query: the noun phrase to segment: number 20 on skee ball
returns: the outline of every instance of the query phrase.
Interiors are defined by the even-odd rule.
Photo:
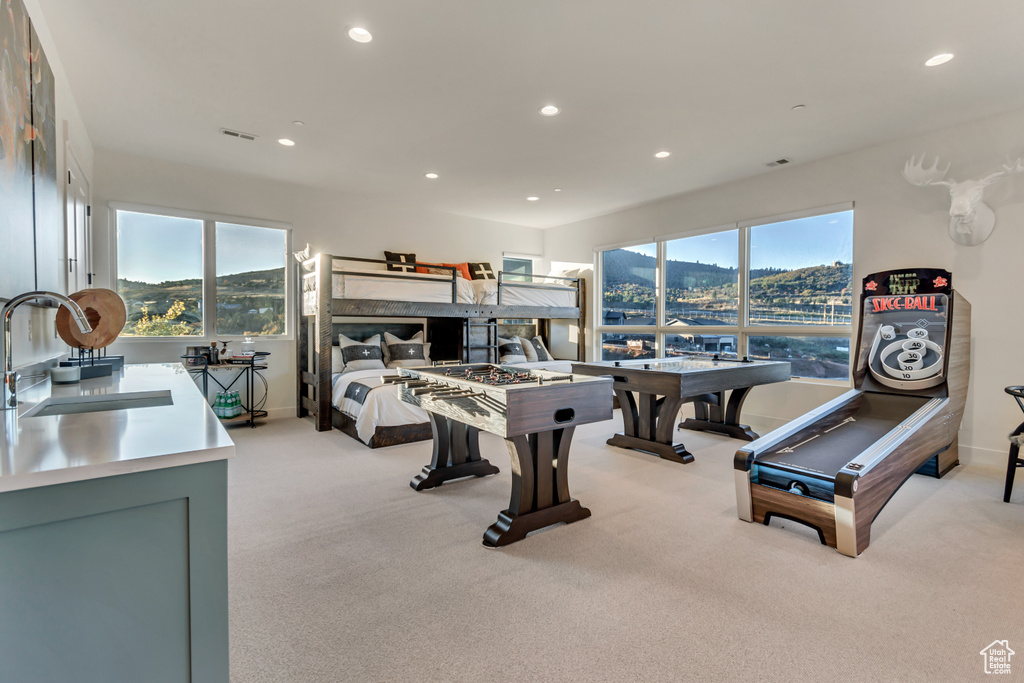
[[[869,357],[869,370],[876,380],[889,387],[907,390],[933,387],[943,382],[944,348],[947,317],[947,296],[943,294],[932,294],[924,296],[878,296],[865,298],[865,324],[877,325]]]

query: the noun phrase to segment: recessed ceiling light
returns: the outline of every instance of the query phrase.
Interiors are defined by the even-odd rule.
[[[351,27],[348,31],[348,36],[354,41],[360,43],[368,43],[372,41],[372,36],[370,32],[364,28],[360,27]]]
[[[293,120],[293,125],[298,126],[303,126],[305,125],[303,121],[299,120],[295,120],[294,122]]]
[[[283,145],[284,146],[291,147],[295,145],[296,144],[293,140],[285,138],[283,138],[278,140],[279,144]]]
[[[439,177],[437,173],[430,172],[425,174],[425,177],[429,179],[436,179]]]
[[[556,192],[560,192],[563,190],[560,188],[556,188],[552,191]]]
[[[541,115],[550,117],[559,114],[560,110],[557,106],[551,105],[547,105],[538,110]]]
[[[925,62],[925,66],[935,66],[947,63],[955,57],[952,53],[942,53],[944,54],[939,54],[929,59]]]
[[[801,111],[805,109],[806,109],[806,105],[802,104],[799,104],[792,107],[791,108],[792,111]]]
[[[539,197],[535,196],[531,196],[526,198],[527,201],[538,201],[539,199]]]
[[[660,151],[654,154],[655,157],[660,159],[670,157],[671,153],[667,151]]]

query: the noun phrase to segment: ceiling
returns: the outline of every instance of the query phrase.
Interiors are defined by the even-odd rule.
[[[1024,3],[1014,0],[967,3],[957,0],[858,0],[854,2],[731,0],[281,0],[40,0],[94,147],[372,197],[406,206],[542,228],[565,224],[666,196],[774,170],[764,164],[783,157],[799,163],[1024,107]],[[345,35],[354,24],[372,31],[373,42],[359,45]],[[924,60],[943,51],[957,54],[949,64],[927,69]],[[226,138],[221,127],[257,134],[255,143]],[[550,102],[562,108],[559,116],[542,118],[537,110]],[[297,141],[291,149],[276,143],[283,136]],[[673,153],[666,159],[653,158],[660,149]]]

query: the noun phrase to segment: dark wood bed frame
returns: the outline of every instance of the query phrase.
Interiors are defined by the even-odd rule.
[[[412,302],[360,299],[332,299],[332,280],[336,262],[354,262],[386,265],[394,261],[317,254],[302,262],[298,268],[299,319],[297,333],[297,417],[312,417],[317,432],[336,428],[357,439],[354,421],[331,405],[331,349],[340,332],[354,338],[364,338],[384,329],[403,335],[402,324],[374,323],[345,323],[338,320],[357,318],[418,318],[426,321],[414,326],[425,331],[434,360],[470,361],[470,321],[480,319],[493,321],[522,319],[537,320],[538,324],[527,327],[549,341],[550,320],[572,320],[579,329],[577,360],[584,361],[586,324],[585,281],[579,278],[552,278],[537,276],[530,282],[505,280],[504,273],[498,272],[498,304],[457,303],[455,268],[449,268],[452,288],[452,302]],[[565,284],[553,285],[552,280],[576,287],[576,307],[501,305],[502,291],[507,288],[546,289],[563,288]],[[375,448],[431,438],[430,423],[377,428],[368,446]],[[382,270],[361,272],[376,277],[428,281],[413,274]],[[506,335],[523,334],[526,327],[502,325],[494,329]]]

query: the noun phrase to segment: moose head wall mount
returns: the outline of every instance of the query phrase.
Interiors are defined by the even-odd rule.
[[[904,178],[913,185],[919,186],[938,185],[948,188],[951,199],[949,231],[950,237],[959,244],[966,246],[975,246],[982,243],[990,236],[995,224],[994,211],[982,201],[984,189],[1005,175],[1024,171],[1024,159],[1019,158],[996,171],[978,180],[967,180],[960,182],[944,179],[950,168],[950,163],[943,169],[938,168],[940,164],[938,156],[930,167],[925,167],[925,154],[919,160],[914,156],[906,162],[903,172]]]

